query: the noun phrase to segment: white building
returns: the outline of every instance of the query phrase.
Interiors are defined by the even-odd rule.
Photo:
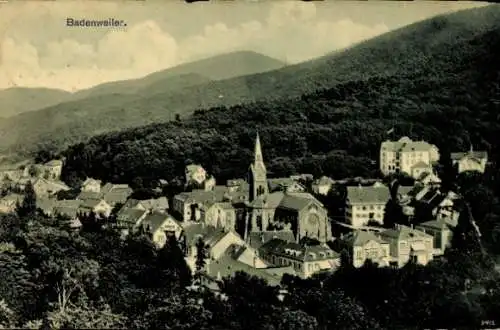
[[[371,220],[375,221],[383,225],[383,221],[385,210],[385,206],[390,198],[390,193],[388,187],[384,186],[353,186],[347,187],[346,210],[346,220],[354,227],[361,227],[366,225]]]
[[[385,175],[398,172],[403,172],[416,178],[426,171],[432,171],[432,163],[439,161],[439,151],[437,147],[424,141],[413,141],[407,137],[403,137],[397,141],[385,141],[381,144],[380,153],[380,170]]]
[[[468,152],[463,152],[451,153],[451,157],[453,164],[458,167],[458,172],[461,173],[467,171],[476,171],[484,174],[488,158],[487,151],[473,151],[472,147]]]

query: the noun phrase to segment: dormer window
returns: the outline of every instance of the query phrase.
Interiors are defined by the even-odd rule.
[[[324,252],[320,252],[319,255],[321,258],[325,258],[325,253]]]

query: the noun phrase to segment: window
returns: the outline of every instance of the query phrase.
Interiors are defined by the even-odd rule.
[[[362,206],[362,209],[363,211],[366,210],[366,206]]]
[[[358,259],[362,259],[362,251],[360,250],[359,249],[356,253],[356,258]]]

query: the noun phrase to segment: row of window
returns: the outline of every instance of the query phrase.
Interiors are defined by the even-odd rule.
[[[364,211],[369,210],[383,210],[385,206],[383,205],[363,205],[361,206],[353,206],[353,210],[360,210]]]
[[[302,271],[303,269],[303,265],[301,262],[289,260],[289,259],[278,257],[273,255],[271,259],[272,264],[273,264],[281,266],[293,266],[294,270],[297,271]],[[320,270],[320,267],[318,263],[309,263],[307,269],[308,273],[316,272]]]
[[[366,259],[370,259],[375,260],[379,258],[386,257],[387,255],[386,250],[381,248],[371,248],[373,249],[358,250],[356,254],[356,259],[363,259],[363,257]]]
[[[376,219],[383,218],[383,215],[380,213],[354,213],[353,216],[353,218],[361,218],[372,219]]]
[[[413,152],[409,153],[404,153],[406,154],[410,154],[408,155],[412,158],[421,157],[423,156],[423,153],[421,152]],[[391,158],[386,156],[387,154],[388,153],[382,152],[382,158]],[[396,157],[401,154],[396,153]]]

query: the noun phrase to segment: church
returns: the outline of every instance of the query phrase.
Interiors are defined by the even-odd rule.
[[[250,166],[248,175],[249,193],[249,197],[246,205],[247,209],[245,223],[245,229],[246,233],[253,232],[277,230],[292,230],[297,242],[306,237],[323,242],[330,241],[332,237],[330,220],[328,218],[327,211],[321,203],[312,195],[306,192],[295,192],[283,191],[269,192],[269,188],[266,167],[263,158],[260,140],[258,133],[257,134],[255,143],[254,160]]]

